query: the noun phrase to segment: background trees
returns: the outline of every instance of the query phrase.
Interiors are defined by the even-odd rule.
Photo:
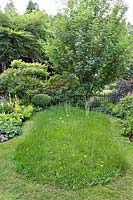
[[[6,5],[4,9],[5,14],[11,17],[12,17],[18,14],[17,10],[12,0],[9,0],[9,1]]]
[[[6,6],[5,8],[5,12],[0,12],[0,71],[2,71],[7,68],[8,68],[12,60],[17,59],[21,59],[28,62],[40,62],[44,63],[47,58],[45,51],[46,34],[47,26],[49,19],[48,15],[43,11],[34,12],[21,15],[16,14],[16,10],[11,0]]]
[[[35,4],[32,0],[29,0],[29,2],[26,9],[26,13],[30,13],[34,11],[39,11],[39,6],[36,2]]]

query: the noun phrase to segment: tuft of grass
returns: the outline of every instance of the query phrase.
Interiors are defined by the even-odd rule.
[[[92,112],[87,113],[80,109],[67,106],[61,107],[53,107],[43,112],[37,114],[29,134],[17,147],[15,155],[15,162],[16,170],[28,178],[42,184],[47,184],[55,186],[65,187],[74,188],[72,189],[82,188],[90,185],[103,184],[108,182],[123,172],[127,167],[127,163],[120,145],[113,139],[111,125],[108,117],[100,113]]]

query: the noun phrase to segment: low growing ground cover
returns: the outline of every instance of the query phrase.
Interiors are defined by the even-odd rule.
[[[30,132],[26,138],[18,145],[15,156],[15,164],[17,171],[30,179],[42,184],[48,184],[52,186],[60,186],[61,189],[67,187],[75,189],[86,187],[90,185],[101,184],[109,182],[113,178],[121,174],[128,166],[121,147],[113,138],[112,134],[113,134],[110,122],[107,116],[100,113],[92,112],[86,113],[85,111],[67,106],[64,107],[53,107],[43,112],[37,114]]]
[[[0,143],[3,142],[7,141],[10,139],[11,139],[16,136],[21,134],[21,128],[23,124],[24,121],[31,117],[31,116],[33,112],[33,106],[31,105],[24,106],[19,104],[19,101],[14,101],[17,99],[13,99],[15,100],[11,102],[11,101],[0,102]]]

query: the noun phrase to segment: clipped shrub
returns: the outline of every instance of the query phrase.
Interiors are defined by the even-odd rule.
[[[11,97],[12,97],[16,96],[21,99],[24,99],[27,104],[31,99],[31,97],[35,94],[43,92],[44,86],[45,81],[48,74],[46,67],[47,66],[42,65],[38,63],[27,63],[20,61],[16,61],[16,60],[11,63],[12,68],[9,69],[0,74],[0,93],[1,93],[6,96],[8,96],[10,93]]]
[[[31,101],[35,107],[39,107],[38,106],[42,108],[46,108],[49,104],[50,106],[51,98],[51,97],[45,94],[38,94],[34,96],[33,97]]]

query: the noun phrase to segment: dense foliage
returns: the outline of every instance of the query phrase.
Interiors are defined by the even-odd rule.
[[[14,108],[13,104],[5,101],[6,102],[2,102],[1,100],[0,105],[0,113],[2,113],[9,114],[13,112],[13,108]]]
[[[126,68],[128,62],[129,52],[129,38],[127,29],[125,23],[124,18],[124,14],[126,9],[122,1],[116,1],[112,4],[110,0],[89,0],[91,1],[82,0],[78,1],[74,0],[75,1],[68,1],[68,6],[65,13],[57,15],[54,19],[52,24],[50,33],[48,39],[47,51],[51,61],[54,65],[54,69],[60,74],[67,72],[75,74],[79,78],[81,86],[85,89],[86,95],[90,95],[95,92],[101,89],[104,85],[114,81],[123,74]]]
[[[85,102],[84,92],[80,86],[80,83],[78,78],[73,74],[63,73],[65,74],[61,75],[57,74],[53,76],[46,82],[45,87],[45,93],[46,93],[51,96],[51,103],[54,105],[65,102],[69,103],[75,106],[75,105],[79,106],[83,106]]]
[[[49,98],[51,97],[45,94],[37,94],[34,96],[33,97],[31,100],[31,101],[35,107],[40,107],[44,109],[45,108],[50,105],[51,98]]]
[[[133,96],[129,96],[122,98],[119,103],[115,104],[111,103],[106,101],[102,102],[100,106],[97,110],[101,111],[107,114],[110,114],[114,116],[119,117],[122,119],[123,126],[123,130],[122,134],[125,136],[129,136],[133,134]]]
[[[31,117],[33,110],[32,105],[26,106],[21,105],[17,102],[1,102],[0,105],[0,135],[5,136],[9,139],[14,137],[15,136],[20,134],[21,132],[21,130],[22,122]]]
[[[11,68],[5,71],[1,74],[0,75],[0,93],[4,94],[4,95],[8,96],[9,94],[14,97],[15,95],[19,98],[23,99],[25,101],[30,101],[30,98],[35,94],[37,94],[43,91],[45,81],[48,74],[47,71],[47,67],[38,63],[31,63],[33,64],[23,62],[20,60],[14,60],[11,64]]]
[[[12,60],[17,59],[21,59],[27,62],[44,62],[48,59],[45,52],[46,32],[49,19],[48,15],[44,12],[40,11],[37,12],[27,13],[23,15],[18,15],[14,14],[12,17],[10,14],[0,12],[0,63],[1,71],[9,67],[10,64]]]
[[[124,128],[123,135],[127,136],[128,134],[129,136],[133,134],[133,96],[128,96],[130,97],[126,97],[122,99],[121,99],[120,103],[118,105],[118,111],[124,120],[123,124],[124,126]]]

